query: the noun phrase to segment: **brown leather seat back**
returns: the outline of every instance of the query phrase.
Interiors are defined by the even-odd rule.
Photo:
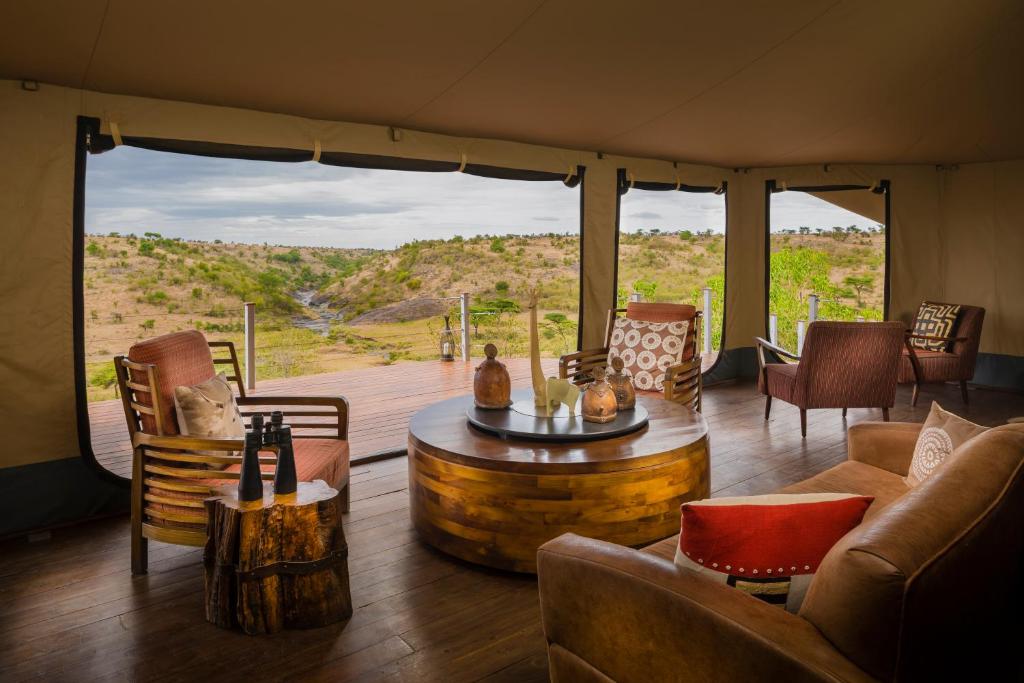
[[[838,649],[864,670],[883,680],[952,680],[965,675],[981,680],[1016,665],[1016,647],[1010,644],[1017,634],[1009,625],[1020,620],[1019,582],[1024,545],[1024,425],[1005,425],[991,430],[962,445],[931,477],[844,537],[826,556],[810,587],[800,613],[824,634]]]

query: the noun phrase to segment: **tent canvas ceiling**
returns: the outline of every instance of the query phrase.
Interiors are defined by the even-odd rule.
[[[829,162],[946,163],[1024,158],[1024,4],[1013,0],[907,0],[903,2],[814,0],[727,3],[540,0],[509,2],[456,1],[364,3],[311,0],[283,3],[134,2],[127,0],[50,0],[6,3],[0,11],[0,78],[27,79],[96,91],[222,105],[326,119],[400,126],[412,129],[736,167]]]

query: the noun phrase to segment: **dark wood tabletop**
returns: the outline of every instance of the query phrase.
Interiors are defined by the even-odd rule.
[[[502,439],[477,429],[469,424],[465,410],[474,402],[471,394],[438,402],[421,410],[412,417],[409,424],[410,445],[437,458],[477,468],[529,474],[575,474],[621,471],[657,465],[675,458],[679,449],[705,438],[708,431],[707,423],[700,414],[673,402],[639,395],[637,400],[649,413],[649,425],[635,432],[610,439],[571,443],[551,443],[532,440]],[[515,392],[514,399],[523,397]]]

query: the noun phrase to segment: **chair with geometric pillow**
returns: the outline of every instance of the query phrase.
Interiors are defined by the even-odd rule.
[[[241,418],[281,408],[293,431],[296,468],[299,481],[322,480],[340,491],[343,508],[349,510],[348,402],[342,397],[294,396],[247,397],[234,345],[230,342],[208,342],[199,331],[184,331],[158,337],[134,344],[127,355],[114,358],[116,375],[133,447],[131,506],[131,562],[133,574],[146,573],[148,539],[175,544],[201,546],[206,543],[206,516],[203,499],[222,492],[222,487],[237,484],[244,445]],[[230,406],[206,396],[199,400],[227,412],[237,431],[230,437],[206,431],[202,436],[189,435],[178,420],[183,419],[182,406],[174,402],[194,390],[209,391],[220,386]],[[273,479],[276,457],[271,453],[260,453],[263,480]],[[231,375],[217,373],[218,366],[226,366]],[[238,395],[232,399],[230,383],[234,383]]]
[[[902,384],[914,383],[911,405],[916,406],[921,387],[925,383],[959,382],[963,403],[968,404],[967,382],[973,379],[985,314],[985,309],[980,307],[924,301],[921,305],[907,334],[897,381]]]
[[[655,334],[662,334],[665,346],[660,356],[649,353],[651,369],[632,373],[638,395],[660,396],[697,411],[701,411],[702,375],[701,356],[697,351],[697,339],[702,313],[690,304],[629,302],[626,308],[611,309],[608,313],[604,346],[596,349],[584,350],[561,356],[559,366],[559,378],[572,380],[576,385],[583,385],[593,380],[591,373],[595,367],[607,367],[611,358],[622,345],[620,338],[629,336],[622,331],[627,320],[634,326],[648,325]],[[677,340],[671,347],[667,340],[672,339],[672,327],[685,322],[681,345]],[[634,335],[640,340],[641,335]]]

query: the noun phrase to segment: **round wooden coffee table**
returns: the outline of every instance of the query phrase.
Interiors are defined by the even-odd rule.
[[[412,521],[421,537],[436,548],[468,561],[505,570],[536,572],[536,548],[566,531],[630,546],[641,546],[679,532],[681,503],[709,496],[709,456],[707,423],[699,413],[660,398],[637,397],[650,414],[648,426],[638,431],[606,440],[563,443],[497,438],[468,424],[466,410],[472,403],[472,395],[435,403],[412,416],[409,429],[409,471]],[[531,395],[527,392],[514,392],[513,399]]]

